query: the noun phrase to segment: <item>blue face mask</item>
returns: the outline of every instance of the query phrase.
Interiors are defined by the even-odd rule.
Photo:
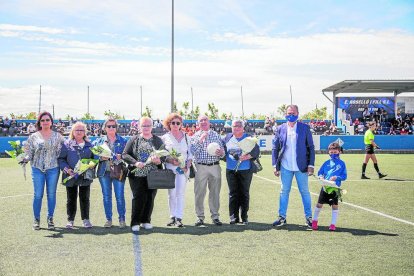
[[[288,115],[285,116],[285,117],[287,121],[292,122],[292,123],[297,121],[298,117],[298,116],[290,114]]]
[[[338,159],[339,158],[339,154],[329,154],[330,158],[333,159]]]

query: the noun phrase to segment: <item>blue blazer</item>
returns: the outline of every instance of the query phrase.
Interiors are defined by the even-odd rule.
[[[309,165],[314,166],[315,158],[315,153],[313,141],[309,126],[303,123],[297,122],[297,142],[296,146],[297,154],[297,166],[301,172],[306,172]],[[272,142],[273,145],[272,150],[272,164],[279,172],[281,165],[281,161],[285,152],[286,147],[287,133],[287,122],[278,127]]]

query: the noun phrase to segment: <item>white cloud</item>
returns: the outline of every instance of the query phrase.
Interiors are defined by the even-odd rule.
[[[0,30],[7,31],[12,31],[31,32],[41,33],[52,34],[60,34],[65,33],[65,31],[61,29],[45,27],[32,26],[26,25],[20,25],[4,24],[0,24]]]

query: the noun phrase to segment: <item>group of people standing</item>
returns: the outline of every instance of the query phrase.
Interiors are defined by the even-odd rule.
[[[198,119],[200,129],[190,138],[183,129],[183,118],[177,113],[169,114],[163,123],[167,133],[160,137],[152,134],[153,122],[150,117],[142,117],[139,122],[140,134],[132,137],[128,140],[117,134],[118,122],[114,119],[107,119],[103,126],[106,134],[92,142],[87,135],[86,125],[81,122],[74,123],[68,138],[64,139],[59,133],[52,130],[53,118],[49,112],[45,111],[39,114],[36,124],[37,131],[30,136],[25,146],[25,157],[23,162],[31,162],[34,191],[33,206],[34,221],[33,229],[40,230],[40,218],[44,189],[47,193],[47,229],[54,229],[54,213],[56,205],[56,192],[60,173],[67,192],[66,210],[67,214],[66,228],[73,229],[79,199],[82,223],[85,228],[91,228],[92,224],[89,216],[90,204],[90,187],[94,178],[98,177],[102,192],[104,212],[106,219],[104,227],[113,227],[112,198],[112,190],[114,190],[120,228],[126,227],[126,211],[124,191],[125,179],[118,179],[111,176],[111,165],[125,162],[129,168],[128,179],[132,194],[131,213],[131,230],[152,229],[151,218],[157,189],[148,189],[148,173],[164,165],[175,173],[175,189],[168,189],[168,197],[170,217],[167,226],[183,227],[185,189],[189,178],[190,166],[194,165],[197,172],[194,182],[196,226],[205,226],[204,201],[208,187],[209,193],[209,205],[212,222],[216,225],[222,225],[219,213],[220,205],[221,173],[220,160],[225,158],[227,165],[226,174],[230,189],[230,215],[232,223],[248,223],[249,190],[253,172],[251,161],[259,158],[259,148],[257,144],[252,152],[243,155],[236,142],[246,138],[243,120],[234,120],[232,124],[233,132],[223,140],[215,131],[211,130],[209,118],[203,115]],[[112,158],[95,156],[91,147],[107,144],[112,153]],[[153,153],[161,148],[177,152],[185,161],[183,165],[177,158],[171,156],[159,157]],[[99,162],[91,162],[87,171],[79,175],[76,169],[79,160],[99,159]],[[207,152],[207,146],[213,142],[219,145],[213,154]],[[238,161],[229,152],[230,148],[233,154],[237,150],[240,154]]]
[[[53,119],[49,112],[41,112],[36,123],[37,131],[30,136],[25,146],[26,155],[24,162],[31,162],[34,191],[33,206],[34,220],[33,229],[40,230],[40,217],[43,194],[46,186],[48,207],[47,222],[49,230],[55,227],[53,218],[56,204],[56,190],[61,170],[63,179],[71,179],[64,182],[67,194],[67,221],[66,228],[73,229],[77,208],[77,198],[79,197],[82,223],[85,228],[93,227],[89,217],[90,201],[90,187],[94,178],[98,177],[102,192],[105,217],[104,227],[113,227],[112,198],[112,190],[114,190],[120,228],[126,227],[126,207],[124,194],[125,178],[118,179],[112,176],[111,166],[123,163],[129,165],[128,180],[132,194],[130,227],[135,233],[142,228],[152,230],[151,217],[157,190],[148,188],[148,176],[151,171],[164,167],[173,171],[175,175],[175,188],[168,190],[169,217],[166,226],[183,227],[185,193],[191,166],[195,166],[194,192],[196,221],[194,226],[205,227],[204,200],[209,189],[208,202],[212,224],[221,226],[220,214],[221,168],[219,162],[223,159],[226,163],[226,177],[229,190],[229,203],[228,207],[230,224],[249,224],[248,216],[250,197],[250,187],[253,175],[258,169],[256,165],[260,154],[257,143],[250,152],[244,152],[238,143],[250,136],[244,132],[244,120],[232,120],[231,125],[232,131],[223,138],[216,132],[210,129],[210,122],[208,116],[202,115],[198,118],[199,130],[191,137],[186,134],[183,128],[183,118],[178,114],[172,113],[162,122],[167,133],[160,137],[152,134],[153,122],[150,117],[142,117],[139,122],[140,133],[127,140],[117,134],[118,122],[111,118],[105,121],[103,128],[106,134],[92,143],[87,136],[86,125],[79,121],[73,125],[68,139],[64,139],[59,133],[52,131]],[[272,162],[275,177],[281,177],[281,190],[279,198],[279,215],[273,225],[278,227],[286,224],[287,212],[293,177],[295,177],[302,199],[305,222],[309,228],[317,229],[317,220],[322,204],[329,203],[333,209],[333,219],[330,229],[334,231],[338,212],[338,198],[322,189],[313,220],[308,181],[308,177],[314,173],[315,153],[312,136],[309,126],[298,121],[299,110],[296,105],[289,105],[286,111],[287,122],[278,128],[273,139]],[[339,160],[340,146],[333,142],[329,147],[330,158],[317,175],[340,185],[346,178],[346,164]],[[112,158],[94,156],[91,148],[95,145],[105,145],[111,150]],[[100,161],[89,163],[89,169],[83,174],[77,175],[75,167],[81,159],[94,159]],[[181,161],[172,155],[161,157],[153,153],[161,149],[178,153],[181,157]],[[209,147],[214,142],[217,146],[212,153]],[[98,169],[93,168],[98,163]]]

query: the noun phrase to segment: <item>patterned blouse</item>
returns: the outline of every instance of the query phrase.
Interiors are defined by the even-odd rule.
[[[60,153],[61,146],[64,139],[58,132],[52,131],[51,137],[47,140],[44,139],[40,132],[36,132],[29,136],[24,149],[26,153],[26,158],[31,161],[31,166],[36,168],[44,172],[49,169],[58,167],[57,159]]]
[[[154,151],[153,144],[153,138],[147,139],[141,137],[139,140],[139,143],[137,143],[137,155],[136,157],[139,162],[143,162],[145,163],[150,156],[153,151]],[[149,172],[150,171],[156,169],[157,169],[157,165],[151,162],[143,167],[144,168],[138,168],[135,172],[135,176],[142,177],[147,176]]]

